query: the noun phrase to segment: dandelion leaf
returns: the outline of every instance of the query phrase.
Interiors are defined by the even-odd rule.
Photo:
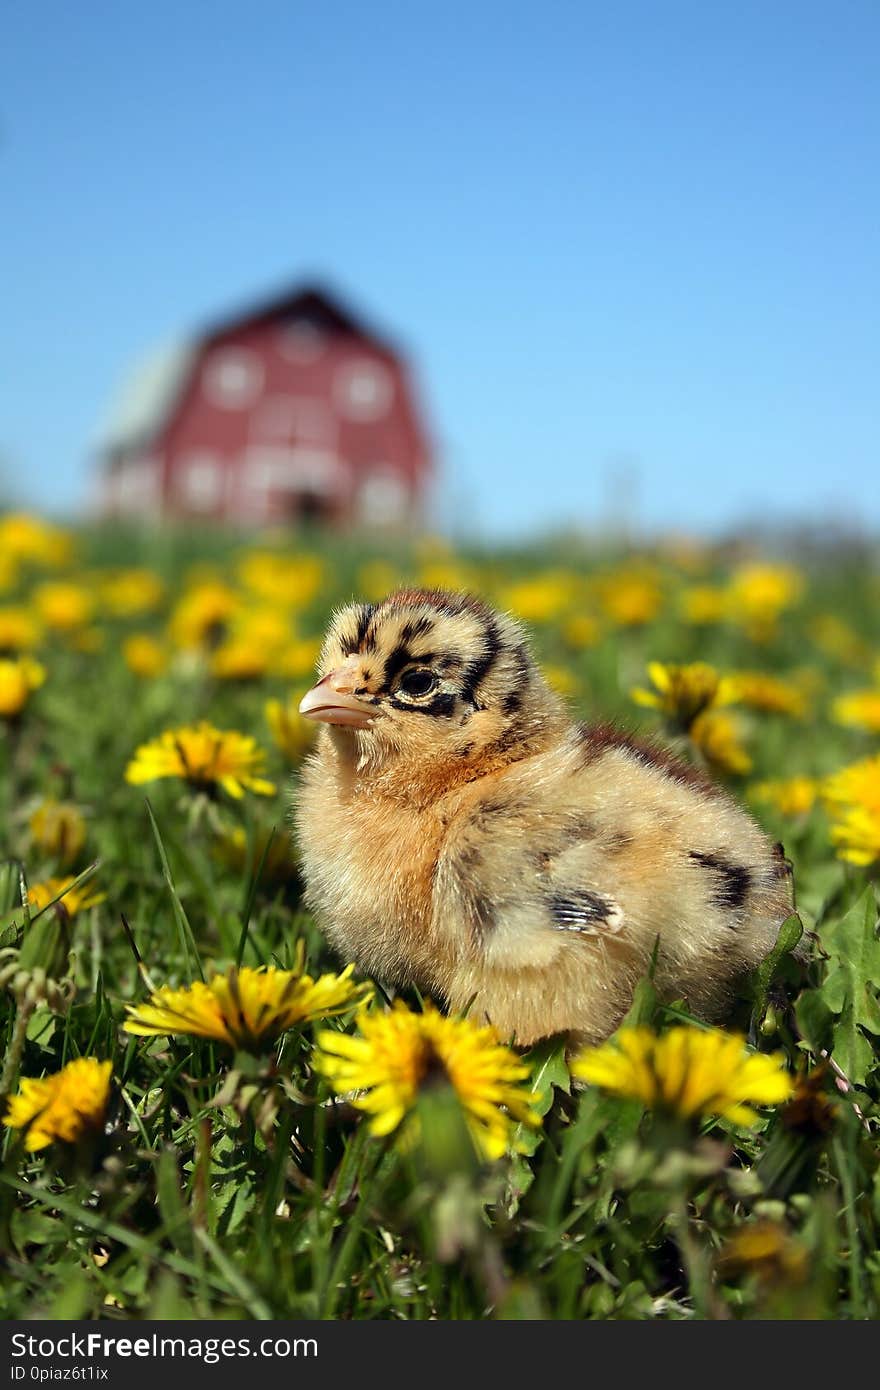
[[[830,957],[826,977],[820,991],[824,1002],[837,1019],[834,1028],[833,1057],[850,1081],[863,1086],[877,1059],[877,1050],[868,1035],[880,1036],[880,1002],[877,997],[880,986],[880,941],[877,936],[877,906],[873,888],[868,887],[853,907],[835,923],[827,923],[821,932],[822,945]]]

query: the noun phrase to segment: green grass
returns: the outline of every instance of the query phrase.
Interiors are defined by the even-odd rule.
[[[0,1182],[1,1313],[4,1317],[429,1318],[874,1318],[880,1311],[877,1034],[880,975],[876,890],[869,872],[836,860],[822,808],[794,821],[763,805],[758,813],[793,861],[808,949],[805,963],[783,952],[744,992],[735,1021],[761,1050],[783,1049],[792,1067],[815,1066],[827,1052],[846,1082],[829,1066],[818,1089],[835,1107],[829,1123],[816,1105],[795,1128],[769,1110],[752,1132],[711,1121],[688,1143],[630,1101],[571,1087],[561,1045],[548,1042],[529,1056],[545,1109],[543,1130],[516,1156],[493,1166],[443,1165],[370,1138],[353,1107],[333,1100],[310,1064],[310,1034],[286,1038],[267,1071],[245,1061],[235,1104],[215,1104],[233,1060],[208,1042],[132,1038],[121,1031],[125,1004],[146,998],[146,981],[182,983],[234,963],[290,965],[302,939],[312,971],[338,967],[302,905],[298,874],[258,873],[267,831],[286,834],[296,779],[269,737],[263,705],[308,683],[269,677],[252,683],[219,682],[196,662],[147,682],[127,671],[120,642],[130,630],[162,633],[193,553],[233,575],[238,542],[218,536],[161,539],[83,535],[73,575],[89,584],[106,565],[150,564],[168,580],[168,599],[157,612],[124,620],[97,613],[100,650],[85,652],[55,634],[36,652],[49,674],[21,717],[0,731],[0,946],[11,953],[53,910],[28,927],[20,903],[20,873],[32,884],[61,870],[34,846],[29,816],[47,795],[73,800],[87,813],[88,841],[70,874],[98,862],[92,883],[106,899],[72,919],[70,1007],[33,1011],[17,1073],[39,1078],[80,1055],[112,1060],[114,1083],[106,1131],[89,1150],[68,1154],[60,1144],[30,1157],[7,1131]],[[490,595],[525,577],[564,567],[578,592],[565,611],[533,628],[541,659],[571,673],[578,712],[656,729],[660,722],[629,699],[649,660],[707,660],[722,670],[755,669],[787,675],[808,667],[816,683],[807,720],[757,713],[745,717],[754,773],[732,784],[737,796],[753,781],[805,773],[819,777],[878,750],[878,736],[838,726],[828,714],[835,693],[873,684],[869,656],[880,657],[877,575],[839,555],[812,566],[805,595],[784,613],[773,636],[758,641],[735,622],[696,627],[682,623],[677,595],[692,582],[725,582],[729,566],[715,555],[697,580],[669,560],[658,561],[663,606],[649,625],[619,630],[600,617],[601,640],[582,651],[565,642],[564,618],[593,600],[588,576],[616,561],[569,547],[564,553],[488,552],[463,559]],[[257,736],[278,795],[196,804],[179,782],[130,787],[122,773],[136,746],[162,730],[200,718]],[[325,561],[325,582],[296,617],[301,634],[321,633],[332,605],[360,592],[359,567],[377,555],[364,544],[323,539],[309,544]],[[815,640],[816,617],[834,613],[851,627],[869,654],[830,655]],[[775,1257],[738,1264],[724,1255],[732,1237],[769,1224],[778,1243]],[[646,981],[634,1006],[638,1019],[663,1027],[681,1017],[680,1006],[658,1002]],[[218,828],[243,826],[249,847],[243,864],[234,868],[217,853]],[[10,991],[0,994],[0,1027],[8,1057],[19,1015]],[[23,568],[0,603],[28,602],[40,575]],[[390,562],[401,577],[418,577],[423,559],[398,547]],[[271,1124],[258,1113],[269,1089],[277,1104]]]

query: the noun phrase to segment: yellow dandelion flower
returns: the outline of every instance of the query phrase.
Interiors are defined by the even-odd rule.
[[[309,637],[298,639],[287,645],[279,655],[274,668],[281,675],[294,681],[312,675],[316,668],[322,645],[321,638]]]
[[[7,653],[29,651],[38,645],[42,635],[41,625],[30,611],[23,607],[11,605],[0,607],[0,652]]]
[[[253,738],[234,731],[220,731],[205,720],[197,725],[168,730],[137,749],[125,772],[126,782],[137,785],[164,778],[180,778],[198,790],[209,791],[218,785],[234,798],[241,798],[246,790],[263,795],[275,794],[274,784],[257,775],[266,759]]]
[[[41,584],[34,591],[33,602],[39,616],[47,628],[63,633],[71,633],[88,625],[94,610],[94,596],[84,585],[69,581],[58,580]]]
[[[13,719],[22,712],[33,692],[43,684],[46,674],[44,667],[32,659],[27,657],[16,659],[0,659],[0,718]]]
[[[712,770],[725,774],[745,775],[752,770],[752,759],[740,743],[740,732],[738,722],[725,711],[710,709],[698,717],[690,727],[688,732],[692,743]]]
[[[129,618],[154,611],[161,603],[164,593],[164,583],[154,571],[144,568],[133,568],[100,575],[98,582],[98,591],[102,604],[113,616]]]
[[[863,689],[840,696],[833,702],[831,714],[834,721],[845,726],[855,727],[874,734],[880,733],[880,689]]]
[[[85,844],[87,831],[84,816],[75,804],[47,799],[40,804],[30,817],[29,825],[35,846],[43,853],[56,859],[63,865],[71,864],[77,859]]]
[[[28,889],[28,902],[40,912],[54,901],[60,901],[70,917],[99,904],[105,901],[106,894],[95,891],[91,881],[72,887],[76,880],[74,876],[68,877],[55,877],[30,885]]]
[[[175,606],[170,619],[170,636],[175,645],[185,650],[213,650],[224,638],[231,619],[241,605],[240,597],[227,585],[217,580],[207,579],[196,584],[181,597]]]
[[[502,589],[499,595],[501,605],[527,622],[553,622],[577,600],[577,578],[566,571],[553,570],[540,573]]]
[[[654,620],[659,612],[663,601],[663,595],[659,583],[652,575],[622,572],[608,577],[601,581],[598,587],[600,601],[606,614],[613,623],[623,627],[644,625]]]
[[[360,1093],[351,1097],[353,1105],[370,1115],[369,1128],[376,1137],[391,1134],[406,1120],[411,1125],[420,1090],[442,1078],[453,1088],[479,1153],[491,1160],[501,1157],[509,1147],[516,1123],[540,1126],[534,1096],[524,1084],[529,1069],[511,1049],[501,1044],[494,1029],[466,1019],[446,1018],[429,1004],[422,1013],[412,1012],[398,1000],[390,1010],[365,1012],[358,1017],[358,1036],[326,1030],[318,1034],[314,1064],[339,1094]]]
[[[567,667],[556,664],[544,664],[542,668],[544,677],[551,688],[564,697],[573,697],[579,692],[580,684],[573,672]]]
[[[758,640],[764,640],[772,634],[780,616],[801,598],[805,585],[804,576],[792,566],[755,563],[739,567],[732,576],[727,590],[730,616]]]
[[[293,1028],[338,1015],[364,1003],[373,991],[369,984],[357,984],[350,978],[355,966],[349,965],[341,974],[327,973],[316,979],[303,971],[303,952],[300,948],[295,969],[231,967],[226,974],[218,974],[208,983],[196,982],[184,988],[162,987],[144,1004],[129,1007],[129,1017],[123,1026],[128,1033],[144,1036],[184,1035],[219,1041],[234,1049],[257,1053],[269,1050],[281,1034]]]
[[[762,712],[783,714],[800,719],[806,715],[807,703],[803,690],[791,682],[759,671],[742,671],[729,674],[723,678],[720,703],[737,703]]]
[[[13,1129],[26,1129],[25,1147],[28,1152],[35,1152],[56,1141],[74,1144],[88,1133],[100,1129],[108,1104],[112,1064],[91,1058],[79,1058],[67,1064],[61,1071],[41,1079],[23,1079],[18,1094],[10,1098],[3,1124]]]
[[[214,651],[211,661],[211,673],[220,678],[234,680],[252,680],[261,678],[278,667],[280,656],[291,640],[291,626],[289,616],[277,608],[242,609],[232,620],[226,637]]]
[[[284,705],[280,700],[270,699],[264,706],[265,715],[273,740],[290,765],[297,764],[313,742],[316,735],[314,723],[300,715],[295,701]]]
[[[839,859],[864,867],[880,860],[880,808],[868,806],[852,806],[835,811],[829,834]]]
[[[727,597],[724,590],[712,585],[694,585],[685,589],[680,596],[680,607],[683,619],[690,624],[696,626],[711,626],[723,620],[727,612]]]
[[[318,557],[304,552],[291,555],[256,549],[244,555],[238,565],[238,576],[244,586],[261,599],[287,607],[305,607],[318,595],[324,576],[324,565]]]
[[[681,665],[652,662],[648,665],[648,674],[654,689],[633,688],[631,698],[642,706],[656,708],[685,729],[690,728],[696,718],[715,702],[721,684],[719,674],[711,665],[701,662]]]
[[[211,673],[219,679],[242,681],[259,680],[266,675],[272,664],[272,655],[271,651],[246,637],[237,636],[229,639],[216,649],[211,658],[210,667]]]
[[[787,779],[769,780],[754,784],[749,789],[749,794],[752,799],[774,806],[782,815],[788,817],[805,816],[812,810],[819,793],[819,783],[816,779],[805,776],[795,776]]]
[[[72,551],[72,541],[68,534],[58,528],[35,517],[25,514],[8,514],[0,519],[0,554],[12,561],[19,561],[52,567],[68,562]]]
[[[566,643],[571,647],[578,650],[590,647],[597,643],[601,635],[601,626],[596,618],[586,613],[578,613],[566,619],[562,625],[562,635]]]
[[[745,1273],[754,1274],[765,1284],[803,1283],[809,1275],[810,1261],[807,1249],[782,1226],[770,1220],[757,1220],[739,1229],[724,1245],[717,1258],[717,1267],[723,1278]]]
[[[770,1055],[748,1052],[743,1037],[714,1029],[705,1030],[691,1026],[677,1026],[660,1036],[646,1027],[624,1028],[607,1043],[580,1051],[571,1063],[572,1075],[619,1096],[640,1100],[645,1106],[689,1121],[716,1115],[741,1125],[752,1125],[759,1119],[753,1105],[776,1105],[788,1100],[794,1089],[781,1054]]]
[[[155,638],[149,634],[135,633],[126,638],[122,646],[123,658],[128,669],[135,675],[144,679],[152,679],[159,676],[167,669],[169,658],[166,648]]]
[[[822,796],[831,809],[855,804],[880,813],[880,755],[874,755],[842,769],[826,778],[822,785]]]

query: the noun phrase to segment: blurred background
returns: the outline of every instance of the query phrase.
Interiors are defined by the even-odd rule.
[[[880,520],[877,474],[878,128],[877,65],[880,11],[871,0],[706,6],[693,2],[403,5],[272,3],[175,5],[159,0],[148,7],[36,3],[6,12],[0,104],[0,171],[4,194],[4,332],[0,346],[0,503],[69,520],[177,518],[252,526],[314,520],[336,526],[423,527],[461,539],[511,540],[557,532],[650,536],[684,529],[708,536],[872,531]]]

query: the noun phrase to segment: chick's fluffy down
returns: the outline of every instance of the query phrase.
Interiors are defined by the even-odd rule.
[[[575,725],[534,664],[518,624],[466,596],[405,590],[377,606],[353,605],[336,616],[324,644],[319,683],[302,704],[324,727],[297,789],[295,812],[310,907],[340,955],[394,985],[414,984],[459,1011],[490,1020],[502,1034],[524,1045],[559,1031],[596,1041],[614,1031],[659,939],[656,984],[709,1021],[723,1018],[738,978],[766,955],[792,905],[788,864],[748,814],[702,775],[658,749],[609,728]]]

